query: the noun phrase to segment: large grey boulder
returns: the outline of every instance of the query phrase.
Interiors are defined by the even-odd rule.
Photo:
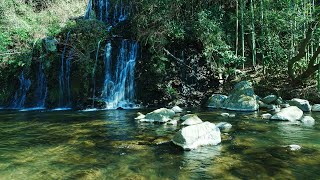
[[[140,120],[140,122],[150,122],[164,123],[170,120],[174,117],[175,113],[173,110],[164,108],[159,108],[161,109],[154,110],[154,111],[149,113],[145,115],[145,118]]]
[[[172,140],[173,143],[181,147],[185,150],[190,150],[195,149],[200,146],[211,145],[216,145],[220,143],[221,141],[221,134],[219,128],[216,127],[215,124],[209,122],[206,122],[199,124],[185,127],[176,133]]]
[[[302,110],[303,111],[307,112],[311,111],[311,105],[310,105],[308,100],[301,99],[295,98],[291,100],[290,99],[289,104],[292,106],[296,106]]]
[[[312,107],[312,111],[316,112],[320,112],[320,104],[314,104]]]
[[[212,108],[221,108],[223,106],[223,102],[228,98],[228,96],[220,94],[214,94],[209,98],[207,107]]]
[[[224,101],[223,106],[224,109],[238,111],[255,111],[259,109],[259,106],[257,102],[257,97],[255,94],[251,83],[247,81],[242,81],[235,85],[234,89],[233,90],[227,99]]]
[[[267,104],[270,104],[276,101],[278,98],[276,95],[269,95],[265,97],[261,100],[261,101]]]
[[[303,111],[297,107],[295,106],[289,106],[291,107],[281,109],[280,112],[277,113],[270,118],[273,120],[290,121],[296,121],[301,119],[303,115]]]
[[[191,125],[200,124],[204,122],[196,115],[194,114],[188,114],[186,115],[181,117],[181,120],[185,121],[180,125],[190,126]]]

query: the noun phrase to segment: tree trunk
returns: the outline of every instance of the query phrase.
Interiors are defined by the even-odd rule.
[[[244,0],[240,0],[241,2],[241,34],[242,50],[242,57],[245,58],[245,50],[244,35],[244,11],[245,5]],[[244,62],[243,64],[243,70],[244,68]]]
[[[255,32],[254,17],[254,9],[253,0],[250,0],[251,16],[251,27],[252,43],[252,64],[254,68],[256,65],[256,52],[255,37]]]

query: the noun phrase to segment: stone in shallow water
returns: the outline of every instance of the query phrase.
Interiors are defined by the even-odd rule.
[[[180,125],[184,125],[188,126],[198,124],[204,123],[203,122],[197,115],[193,114],[194,115],[186,115],[180,118],[185,121]]]
[[[312,107],[312,111],[316,112],[320,112],[320,104],[314,104]]]
[[[164,123],[170,120],[174,117],[175,113],[173,110],[164,108],[159,108],[161,109],[158,109],[145,115],[145,118],[140,120],[140,122],[151,122]]]
[[[241,111],[255,111],[259,109],[259,105],[257,102],[257,97],[255,94],[251,83],[247,81],[243,81],[237,84],[236,84],[233,90],[227,99],[224,101],[222,109],[223,108],[228,110]]]
[[[309,101],[302,99],[295,98],[291,100],[290,99],[289,104],[292,106],[296,106],[302,110],[303,111],[307,112],[311,111],[311,104],[310,106]]]
[[[269,119],[273,116],[271,114],[267,113],[265,114],[263,114],[261,115],[262,119]]]
[[[270,118],[273,120],[290,121],[296,121],[302,118],[303,114],[303,111],[297,107],[295,106],[289,106],[291,107],[281,109],[280,112],[277,113]]]
[[[181,130],[177,132],[172,140],[173,143],[181,147],[185,150],[190,150],[195,149],[200,146],[209,145],[216,145],[220,143],[221,141],[221,136],[219,128],[215,126],[215,124],[209,122],[206,122],[199,124],[185,127],[181,129]]]
[[[134,119],[139,120],[146,118],[145,117],[145,115],[139,112],[137,114],[138,116]]]
[[[278,97],[275,95],[269,95],[265,97],[261,100],[261,101],[267,104],[268,104],[272,103],[276,101]]]
[[[178,106],[174,106],[171,110],[172,110],[176,113],[182,113],[183,111],[183,109]]]
[[[221,113],[221,116],[226,117],[235,117],[235,114],[223,113]]]
[[[230,123],[225,122],[221,122],[219,123],[215,126],[219,128],[221,132],[229,132],[231,130],[232,126]]]
[[[308,126],[314,126],[315,124],[315,119],[313,117],[309,116],[305,116],[301,119],[301,123],[302,121],[303,125]]]
[[[292,151],[297,151],[301,149],[301,146],[293,144],[294,145],[288,145],[287,148],[288,148]]]
[[[207,107],[212,108],[221,108],[223,104],[223,103],[228,97],[229,96],[218,94],[214,94],[209,98]]]

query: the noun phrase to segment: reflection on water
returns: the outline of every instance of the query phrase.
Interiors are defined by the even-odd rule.
[[[318,122],[314,127],[307,127],[296,124],[263,120],[259,118],[260,114],[240,113],[233,118],[228,118],[220,116],[221,111],[198,111],[199,117],[206,121],[217,123],[223,121],[229,121],[233,126],[233,131],[228,134],[223,134],[223,141],[220,145],[211,147],[203,147],[193,151],[184,151],[170,143],[170,139],[181,127],[155,124],[146,124],[135,121],[136,110],[123,111],[119,110],[111,110],[109,111],[83,112],[61,111],[40,112],[32,111],[28,112],[0,111],[0,179],[117,179],[121,178],[136,179],[252,179],[268,179],[272,178],[279,179],[318,179],[320,175],[320,127]],[[290,144],[299,144],[303,148],[299,151],[291,151],[284,147]],[[320,114],[311,114],[316,120],[320,118]]]

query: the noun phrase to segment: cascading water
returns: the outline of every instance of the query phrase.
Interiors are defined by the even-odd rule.
[[[87,8],[84,17],[86,19],[90,19],[92,11],[96,12],[95,13],[96,19],[109,24],[113,26],[116,26],[117,24],[126,20],[128,16],[130,8],[123,1],[124,0],[117,0],[114,6],[115,7],[111,7],[111,3],[110,0],[89,0]]]
[[[10,109],[22,109],[24,106],[26,99],[27,92],[29,91],[31,85],[31,81],[29,79],[25,79],[24,74],[24,72],[22,71],[20,76],[19,77],[20,86],[19,88],[16,92],[10,106]]]
[[[117,51],[118,47],[114,48],[110,39],[105,46],[105,54],[104,58],[105,62],[105,78],[104,85],[102,93],[101,98],[105,101],[107,109],[114,109],[119,107],[126,108],[131,108],[135,107],[135,102],[134,73],[137,55],[138,43],[130,40],[124,39],[123,40],[119,39],[120,43],[118,54],[112,54]],[[117,0],[112,6],[111,0],[90,0],[84,17],[88,19],[92,18],[91,13],[94,12],[97,20],[104,22],[110,25],[107,29],[109,32],[113,27],[118,25],[118,23],[125,21],[129,15],[130,7],[128,1],[121,0]],[[94,106],[95,97],[96,89],[95,84],[95,80],[93,80],[94,84],[93,91],[93,108]],[[97,52],[95,65],[93,71],[95,73],[97,61],[98,54],[100,47],[100,43],[99,43]],[[116,57],[115,61],[112,57]]]
[[[37,99],[36,100],[36,108],[41,109],[45,108],[45,103],[47,95],[48,90],[47,87],[47,81],[44,72],[44,67],[42,62],[40,62],[39,65],[37,76],[37,88],[35,94]]]
[[[111,57],[111,51],[112,49],[111,42],[108,42],[105,49],[106,54],[105,57],[105,79],[104,88],[102,96],[106,103],[106,109],[114,109],[119,107],[126,108],[131,108],[135,107],[134,101],[135,96],[134,85],[134,71],[136,62],[138,45],[137,42],[131,42],[128,40],[122,40],[121,45],[117,59],[116,66],[113,66]]]
[[[101,41],[101,39],[98,43],[98,45],[96,53],[96,57],[94,66],[92,74],[93,88],[92,104],[92,108],[94,108],[95,99],[96,95],[95,92],[96,94],[96,83],[95,78],[96,74],[95,76],[96,70],[98,59],[100,47]]]
[[[66,41],[65,44],[61,58],[61,63],[59,75],[59,108],[69,108],[71,105],[71,92],[70,81],[71,65],[71,61],[73,57],[73,50],[71,49],[68,54],[67,58],[65,58],[66,50],[67,52],[67,47],[66,47],[68,43],[70,35],[70,30],[67,35]]]

